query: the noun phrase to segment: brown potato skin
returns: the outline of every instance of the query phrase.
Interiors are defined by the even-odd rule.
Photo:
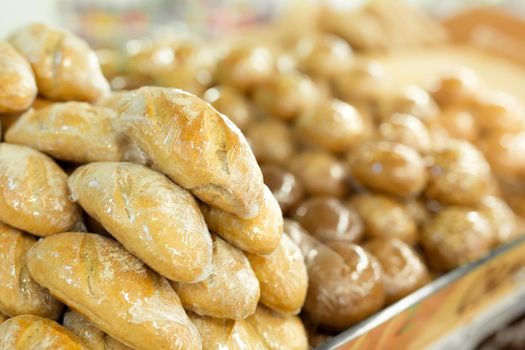
[[[328,197],[311,197],[299,204],[294,213],[294,219],[311,235],[320,241],[326,244],[333,241],[338,241],[354,243],[360,241],[363,236],[364,230],[363,223],[356,210],[351,207],[346,205],[336,198]]]
[[[49,291],[37,284],[30,276],[26,263],[26,255],[30,248],[36,243],[36,239],[31,236],[4,224],[0,222],[0,279],[2,282],[0,285],[0,311],[1,313],[12,317],[25,314],[31,314],[51,319],[56,320],[61,316],[63,308],[62,304],[50,295]]]
[[[303,309],[307,317],[324,328],[334,331],[341,331],[378,311],[384,305],[385,293],[382,281],[382,272],[379,264],[375,258],[358,246],[351,243],[335,242],[325,245],[308,235],[296,222],[286,220],[284,231],[300,248],[306,258],[305,262],[308,270],[309,284],[306,300]],[[355,269],[359,263],[360,269]]]
[[[49,99],[56,100],[94,101],[110,92],[110,87],[102,73],[95,52],[89,48],[86,42],[70,32],[39,23],[35,23],[21,28],[10,36],[9,40],[14,47],[28,59],[34,71],[39,94]]]
[[[382,195],[368,194],[360,194],[351,198],[349,202],[351,206],[355,209],[363,221],[365,234],[368,239],[379,238],[387,239],[388,238],[397,238],[409,244],[415,244],[417,237],[417,226],[416,222],[402,204],[390,197]]]
[[[153,348],[166,349],[201,349],[200,335],[188,318],[177,295],[173,290],[168,281],[148,268],[144,263],[125,250],[122,246],[112,239],[95,234],[72,232],[67,232],[48,237],[36,243],[28,253],[27,262],[31,276],[41,285],[49,289],[52,294],[67,305],[81,313],[100,329],[131,348],[145,350]]]
[[[219,235],[231,244],[245,251],[255,254],[269,254],[278,246],[281,237],[283,221],[281,211],[278,203],[267,186],[264,186],[263,196],[263,200],[259,215],[251,219],[244,219],[213,207],[202,204],[201,208],[209,228],[213,232]]]
[[[31,106],[37,94],[37,89],[34,75],[28,61],[19,53],[15,49],[12,45],[5,41],[0,40],[0,80],[2,84],[0,88],[0,114],[20,112],[25,110]]]
[[[429,182],[425,192],[426,197],[432,199],[453,205],[474,206],[485,196],[489,194],[491,185],[492,178],[490,166],[481,152],[474,146],[468,142],[464,141],[449,142],[445,148],[432,152],[429,173]]]
[[[317,146],[331,152],[340,153],[344,153],[356,148],[368,135],[368,130],[362,115],[358,110],[351,105],[337,99],[327,99],[316,108],[310,109],[297,118],[295,124],[295,128],[299,136],[306,142]]]
[[[247,318],[247,322],[255,328],[269,350],[304,350],[308,349],[308,341],[306,332],[301,320],[298,316],[285,315],[271,310],[260,304],[255,313],[251,316]]]
[[[433,269],[445,272],[477,259],[488,253],[495,241],[495,235],[489,222],[485,216],[480,212],[468,208],[451,206],[443,210],[439,213],[426,224],[422,232],[421,241],[428,262]]]
[[[346,164],[327,152],[323,151],[309,150],[298,154],[291,159],[289,166],[290,171],[296,176],[303,185],[307,194],[311,196],[320,195],[339,197],[343,197],[348,194],[349,190],[348,180],[349,176]]]
[[[0,324],[0,346],[4,349],[45,349],[68,350],[89,350],[83,345],[82,340],[64,327],[52,320],[33,315],[26,314],[14,317],[7,320]]]
[[[252,218],[258,215],[263,195],[263,178],[255,158],[246,140],[238,128],[228,119],[219,113],[207,103],[199,98],[182,90],[156,87],[145,87],[129,92],[123,96],[119,108],[119,117],[115,122],[115,130],[124,132],[152,161],[154,165],[176,183],[184,188],[189,190],[201,200],[220,209],[244,218]]]
[[[214,235],[214,246],[212,272],[207,279],[196,283],[180,283],[171,281],[172,286],[179,296],[184,308],[200,315],[224,319],[241,320],[254,313],[261,294],[259,282],[247,258],[240,250]]]
[[[355,153],[351,154],[349,163],[352,177],[360,184],[372,190],[380,191],[391,195],[405,197],[412,197],[418,195],[425,187],[427,180],[427,172],[422,157],[414,149],[402,144],[385,141],[368,141],[359,148]]]
[[[364,247],[369,253],[376,257],[380,264],[383,272],[383,279],[386,295],[386,303],[389,304],[401,299],[427,283],[430,279],[427,268],[421,258],[411,246],[398,239],[374,239],[365,243]]]
[[[69,199],[69,191],[67,187],[67,176],[61,168],[49,157],[33,149],[23,146],[1,143],[0,148],[0,221],[29,233],[39,236],[47,236],[71,229],[79,218],[78,207]]]
[[[261,171],[262,171],[265,184],[271,191],[278,202],[282,212],[285,215],[298,205],[304,197],[304,188],[302,184],[294,174],[277,164],[269,163],[261,165]]]
[[[288,236],[282,235],[280,244],[273,252],[267,255],[258,255],[245,253],[256,276],[259,281],[261,293],[260,302],[270,308],[279,312],[287,314],[298,314],[304,303],[306,295],[308,283],[308,277],[303,255],[298,247],[292,242]]]
[[[63,320],[63,325],[82,340],[83,343],[91,350],[131,350],[131,349],[105,333],[99,329],[85,317],[76,311],[70,309],[65,314]]]
[[[291,132],[289,128],[285,123],[278,120],[266,119],[251,124],[246,133],[246,136],[258,162],[260,163],[269,162],[273,162],[281,164],[286,164],[295,152],[295,148]]]

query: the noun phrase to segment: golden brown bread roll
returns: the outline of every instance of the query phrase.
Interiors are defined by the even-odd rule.
[[[375,104],[381,94],[385,79],[384,78],[384,68],[380,62],[366,59],[366,60],[361,59],[352,66],[350,70],[337,76],[335,82],[335,90],[338,97],[345,101],[354,103],[357,102],[365,103],[367,105]]]
[[[304,192],[303,185],[300,183],[295,175],[278,165],[269,163],[261,166],[261,170],[263,174],[265,185],[267,185],[278,202],[283,214],[287,213],[300,203],[304,196]]]
[[[15,50],[12,45],[5,41],[0,40],[0,80],[2,84],[0,88],[0,114],[19,112],[29,108],[33,102],[37,93],[37,89],[34,76],[30,66],[26,59]]]
[[[325,244],[332,241],[357,242],[361,240],[364,229],[362,221],[355,209],[350,206],[344,204],[336,198],[330,197],[311,197],[299,204],[294,213],[294,219],[311,235]]]
[[[39,152],[28,147],[1,143],[0,148],[0,221],[27,232],[40,236],[46,236],[65,231],[73,227],[79,216],[77,208],[74,203],[70,200],[67,185],[67,176],[61,168],[50,158]]]
[[[408,114],[396,113],[380,124],[378,128],[379,138],[383,140],[404,144],[423,154],[428,153],[432,147],[432,142],[430,134],[424,123],[420,119]]]
[[[297,118],[295,126],[301,138],[307,142],[321,147],[332,152],[346,152],[352,150],[364,140],[368,133],[367,127],[360,112],[352,106],[342,101],[335,99],[330,99],[320,104],[317,108],[308,110]]]
[[[383,282],[385,287],[386,299],[387,304],[392,303],[404,297],[424,285],[430,279],[427,268],[421,258],[413,248],[407,244],[397,239],[373,239],[364,245],[365,249],[378,259],[383,271]]]
[[[437,83],[432,92],[432,96],[437,103],[442,107],[446,107],[464,105],[468,104],[472,99],[479,88],[479,83],[475,72],[469,69],[463,68],[456,72],[443,76]]]
[[[101,71],[96,55],[82,39],[69,32],[46,25],[37,23],[23,27],[11,35],[9,42],[29,60],[35,74],[39,94],[54,100],[65,100],[94,101],[108,93],[110,89],[108,84]]]
[[[481,152],[473,145],[466,141],[455,141],[449,143],[443,148],[432,153],[430,161],[429,182],[425,195],[429,198],[437,200],[443,203],[470,206],[475,206],[484,197],[489,194],[492,179],[490,166]]]
[[[101,162],[87,164],[76,169],[69,179],[69,186],[73,197],[89,215],[99,221],[106,230],[132,253],[161,275],[173,280],[187,282],[194,282],[203,280],[210,274],[212,261],[212,241],[202,214],[196,201],[190,193],[171,182],[166,176],[140,165],[130,163]]]
[[[321,93],[312,80],[307,76],[294,72],[275,74],[269,81],[256,87],[254,91],[253,99],[256,105],[270,116],[274,116],[284,120],[290,120],[294,119],[316,105],[319,102]]]
[[[52,320],[33,315],[22,315],[12,318],[0,324],[0,349],[42,349],[65,350],[89,350],[84,346],[79,338],[64,327]]]
[[[525,107],[522,102],[515,97],[505,92],[491,90],[480,94],[476,98],[472,103],[472,108],[476,118],[476,122],[482,135],[484,135],[519,132],[525,130]]]
[[[262,339],[269,350],[304,350],[308,349],[308,341],[305,329],[299,317],[289,315],[285,315],[272,311],[261,305],[260,305],[252,316],[248,317],[246,321],[254,327]]]
[[[317,78],[326,79],[331,79],[345,73],[351,67],[353,55],[351,48],[346,41],[337,36],[329,34],[323,34],[321,35],[315,35],[302,39],[298,44],[296,50],[299,69]]]
[[[242,44],[233,47],[218,61],[215,73],[215,79],[221,84],[233,86],[242,90],[246,90],[264,82],[268,81],[275,72],[275,60],[270,50],[263,46],[255,46]]]
[[[362,219],[365,229],[365,234],[368,239],[377,238],[381,238],[385,239],[392,238],[397,238],[409,244],[415,243],[417,236],[417,224],[403,205],[386,196],[374,194],[359,194],[351,198],[350,202]]]
[[[8,319],[6,316],[0,313],[0,323],[1,323]]]
[[[439,123],[445,130],[450,137],[467,140],[468,141],[475,141],[478,137],[478,128],[476,124],[476,118],[474,114],[467,109],[463,108],[451,107],[443,110],[439,117]]]
[[[490,164],[492,169],[497,176],[506,181],[520,183],[525,179],[525,130],[514,133],[505,133],[501,134],[495,133],[482,138],[479,142],[480,147]]]
[[[256,254],[269,254],[278,246],[281,237],[283,220],[281,211],[279,205],[274,197],[268,187],[264,185],[263,192],[263,201],[258,215],[251,219],[244,219],[204,204],[200,207],[211,231],[219,235],[230,243],[245,251]]]
[[[256,158],[259,163],[269,162],[273,162],[281,164],[285,164],[292,156],[295,150],[292,133],[289,127],[285,123],[278,120],[266,119],[252,123],[246,132],[246,136]]]
[[[261,293],[260,296],[260,302],[272,309],[283,313],[292,314],[297,314],[300,310],[305,300],[308,283],[308,278],[303,255],[297,246],[286,235],[282,235],[281,241],[278,247],[271,253],[267,255],[260,255],[245,253],[256,276],[259,281]]]
[[[190,310],[200,315],[237,320],[241,320],[254,313],[260,297],[260,288],[258,280],[247,259],[241,251],[216,236],[214,240],[213,262],[211,274],[206,280],[196,283],[184,283],[172,282],[173,287],[179,296],[186,310]]]
[[[190,319],[197,328],[202,338],[202,350],[221,350],[225,349],[238,350],[246,349],[255,350],[267,350],[265,344],[253,326],[245,320],[234,320],[213,318],[190,313]]]
[[[488,253],[496,238],[490,223],[487,219],[481,212],[467,208],[450,206],[446,208],[439,213],[426,224],[421,235],[421,239],[427,260],[433,269],[446,272],[459,266],[479,258]]]
[[[378,101],[379,114],[385,119],[389,118],[393,113],[403,113],[412,115],[417,117],[424,121],[435,120],[439,112],[439,108],[428,92],[417,86],[408,86],[394,92],[394,93],[387,91],[380,96],[382,96]]]
[[[359,246],[345,242],[333,242],[328,245],[324,245],[309,235],[295,222],[286,219],[284,231],[300,248],[305,258],[306,265],[308,270],[309,284],[306,300],[303,309],[308,318],[327,329],[341,331],[371,315],[377,311],[383,306],[385,299],[385,293],[382,280],[382,272],[378,261]]]
[[[131,349],[105,333],[99,329],[85,317],[76,311],[70,309],[64,314],[63,325],[82,340],[83,344],[90,350],[131,350]]]
[[[209,89],[204,93],[203,98],[221,113],[229,117],[238,128],[244,131],[249,124],[252,118],[250,108],[247,101],[241,93],[232,87],[223,85],[225,86],[216,86]]]
[[[1,125],[0,135],[4,136],[9,128],[16,123],[17,120],[20,119],[24,112],[19,112],[17,113],[5,114],[0,117],[0,127]],[[38,97],[36,97],[31,106],[31,109],[37,110],[45,107],[49,105],[54,102]]]
[[[62,304],[51,296],[48,291],[36,283],[31,277],[26,265],[26,255],[28,251],[36,242],[34,238],[4,224],[0,223],[0,281],[0,312],[11,317],[24,314],[32,314],[56,320],[60,317],[63,308]]]
[[[27,261],[30,273],[37,282],[50,290],[53,295],[72,308],[80,312],[101,330],[130,347],[136,349],[201,349],[201,344],[199,334],[185,313],[178,297],[171,287],[168,281],[151,270],[114,240],[94,234],[68,232],[55,235],[38,242],[29,251]]]
[[[116,113],[108,108],[93,106],[87,103],[79,102],[57,103],[38,110],[29,110],[12,126],[6,134],[6,141],[15,144],[23,144],[48,154],[55,158],[66,161],[81,163],[100,161],[120,161],[123,157],[123,149],[118,135],[112,127],[112,120],[116,117]]]
[[[120,117],[116,120],[119,130],[124,131],[152,160],[154,165],[179,185],[189,190],[204,202],[241,217],[252,218],[258,214],[263,192],[263,182],[262,175],[254,156],[245,139],[237,127],[203,100],[181,90],[151,87],[145,87],[126,94],[120,107]]]
[[[346,196],[349,190],[349,185],[348,180],[349,176],[347,166],[341,161],[329,153],[324,151],[308,150],[300,153],[292,158],[289,164],[289,169],[299,180],[303,184],[307,194],[313,196],[318,195],[322,195],[338,197],[342,197]]]
[[[424,161],[417,151],[409,147],[402,144],[385,141],[368,141],[350,156],[350,167],[353,178],[358,182],[366,187],[393,195],[407,197],[415,196],[421,192],[425,186],[427,181],[427,173]]]

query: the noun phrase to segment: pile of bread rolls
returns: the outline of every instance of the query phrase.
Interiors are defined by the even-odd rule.
[[[22,27],[0,44],[0,110],[4,141],[0,145],[0,349],[304,349],[308,347],[305,329],[298,316],[306,297],[308,275],[303,255],[296,243],[283,233],[283,218],[279,204],[263,181],[263,176],[248,142],[237,127],[205,101],[185,91],[173,88],[145,87],[128,92],[112,94],[94,53],[83,40],[66,31],[41,24]]]
[[[523,103],[506,93],[486,87],[469,67],[461,67],[437,79],[432,87],[404,86],[394,89],[387,84],[383,66],[362,51],[376,46],[352,47],[323,22],[319,30],[291,39],[287,36],[233,41],[226,44],[209,44],[188,40],[135,41],[118,55],[120,72],[115,69],[115,60],[107,59],[102,67],[111,81],[133,88],[138,81],[190,89],[227,115],[244,131],[263,173],[265,183],[274,195],[285,217],[284,232],[301,249],[308,270],[309,284],[302,317],[311,330],[311,344],[353,325],[422,286],[435,276],[481,257],[498,245],[514,238],[524,231],[525,203],[525,110]],[[164,73],[186,68],[193,61],[194,77],[207,77],[190,81],[160,81]],[[156,56],[169,51],[173,60],[170,64],[156,65]],[[230,235],[218,229],[204,210],[210,228],[226,238]],[[199,64],[203,52],[209,53],[206,64]],[[108,58],[108,50],[102,56]]]

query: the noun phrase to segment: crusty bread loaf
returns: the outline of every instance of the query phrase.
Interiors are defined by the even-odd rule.
[[[95,53],[89,47],[85,41],[69,32],[43,24],[32,24],[21,28],[10,36],[9,40],[29,61],[35,74],[39,94],[54,100],[66,100],[93,101],[108,93],[110,89],[109,85],[102,73]]]
[[[251,219],[244,219],[221,210],[204,204],[200,206],[210,230],[218,234],[230,243],[248,252],[256,254],[267,254],[272,252],[279,244],[282,232],[283,219],[279,204],[267,186],[265,185],[263,191],[263,200],[261,205],[259,214],[255,217]]]
[[[254,314],[248,317],[246,321],[252,325],[263,340],[267,349],[272,350],[308,350],[308,341],[306,331],[299,317],[295,316],[280,314],[260,305]]]
[[[70,201],[67,185],[67,176],[64,172],[53,160],[41,153],[28,147],[1,143],[0,148],[0,221],[27,232],[41,236],[46,236],[68,230],[74,225],[78,218],[78,210],[74,203]]]
[[[258,214],[263,192],[263,179],[253,153],[241,132],[230,120],[219,113],[207,103],[193,95],[178,89],[151,87],[144,87],[127,93],[122,99],[119,110],[119,118],[115,120],[116,129],[121,130],[131,138],[151,159],[154,165],[179,185],[189,190],[204,202],[241,217],[252,218]]]
[[[36,281],[50,290],[52,294],[72,308],[79,311],[99,328],[116,339],[130,347],[137,349],[201,349],[201,344],[199,334],[186,315],[176,294],[166,280],[148,268],[138,259],[126,251],[122,246],[112,239],[94,234],[68,232],[51,236],[35,244],[28,253],[27,262],[31,274]]]
[[[267,255],[258,255],[245,253],[259,281],[261,292],[260,302],[269,307],[277,311],[290,314],[297,314],[300,310],[305,300],[308,284],[308,277],[303,255],[298,247],[292,242],[288,236],[282,235],[281,242],[275,251]]]
[[[0,323],[1,323],[8,319],[6,316],[0,313]]]
[[[197,328],[202,338],[203,350],[221,350],[226,349],[239,350],[243,349],[256,350],[268,350],[260,336],[253,327],[245,320],[233,320],[213,318],[190,313],[190,319]]]
[[[106,230],[110,233],[132,253],[157,272],[172,280],[187,282],[194,282],[203,280],[210,275],[212,262],[212,241],[204,220],[197,203],[191,194],[173,183],[164,175],[140,165],[129,163],[101,162],[88,164],[77,168],[70,177],[69,184],[72,195],[87,213],[101,223]]]
[[[63,307],[62,303],[52,297],[47,290],[36,283],[31,277],[26,265],[26,255],[28,251],[36,242],[34,238],[4,224],[0,223],[0,312],[6,315],[13,316],[25,314],[32,314],[56,320],[60,317]]]
[[[0,350],[11,350],[15,349],[26,350],[45,350],[49,349],[58,350],[88,350],[83,345],[79,338],[64,327],[52,320],[33,315],[22,315],[11,318],[0,324]]]
[[[130,348],[108,335],[99,329],[85,317],[76,311],[70,309],[65,314],[63,320],[63,325],[80,338],[86,347],[91,350],[132,350]]]
[[[26,59],[15,50],[8,42],[0,40],[0,82],[0,113],[12,113],[22,111],[30,107],[37,93],[37,89],[34,76],[30,66]]]
[[[254,313],[260,297],[260,290],[259,283],[247,259],[241,251],[216,236],[215,235],[212,272],[206,280],[198,283],[180,283],[172,282],[172,286],[178,294],[185,308],[199,314],[213,317],[240,320]]]
[[[79,102],[66,102],[53,104],[47,107],[37,110],[32,109],[23,114],[5,135],[6,141],[15,144],[23,144],[48,154],[57,159],[79,163],[83,163],[99,161],[118,161],[123,159],[123,146],[112,126],[112,120],[117,115],[114,111],[108,108],[93,106],[87,103]]]

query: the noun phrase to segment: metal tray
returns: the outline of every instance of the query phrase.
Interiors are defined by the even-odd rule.
[[[318,347],[317,350],[334,349],[342,350],[381,349],[471,349],[486,335],[525,311],[525,235],[499,247],[483,258],[443,275],[410,295],[345,331]]]

